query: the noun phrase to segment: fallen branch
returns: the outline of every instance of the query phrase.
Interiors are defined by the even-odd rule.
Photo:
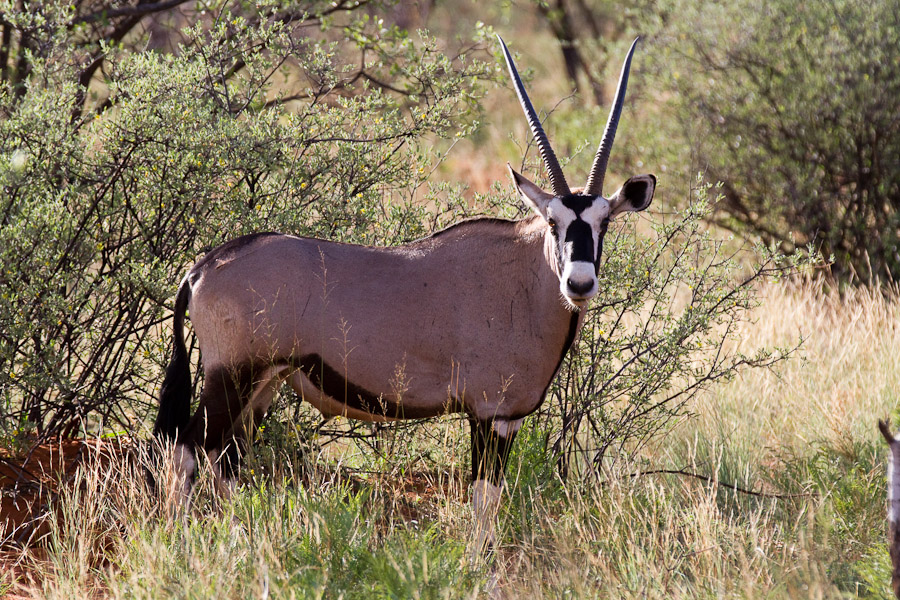
[[[704,475],[681,469],[660,469],[656,470],[644,471],[631,474],[630,477],[637,477],[646,475],[663,474],[677,475],[694,478],[710,483],[714,483],[719,486],[727,488],[739,493],[757,497],[780,499],[784,499],[808,497],[816,496],[818,494],[811,492],[807,493],[787,494],[779,494],[763,492],[751,490]]]

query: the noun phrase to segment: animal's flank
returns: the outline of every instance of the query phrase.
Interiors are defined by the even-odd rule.
[[[330,365],[318,354],[303,355],[296,364],[315,387],[326,395],[349,408],[375,416],[381,416],[391,419],[407,419],[434,416],[432,411],[423,411],[414,405],[404,406],[402,397],[398,398],[383,393],[377,394],[349,380]]]

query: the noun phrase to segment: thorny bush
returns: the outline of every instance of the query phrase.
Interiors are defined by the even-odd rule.
[[[748,355],[739,343],[740,328],[756,305],[757,285],[763,280],[778,279],[811,262],[812,258],[785,257],[762,245],[754,250],[755,262],[747,264],[745,248],[735,251],[734,241],[718,239],[704,224],[714,202],[720,201],[719,188],[706,183],[699,176],[686,209],[652,224],[653,236],[635,234],[635,219],[606,236],[599,294],[591,304],[581,336],[566,359],[539,417],[546,447],[556,459],[560,474],[565,479],[574,470],[583,475],[600,475],[602,470],[635,455],[642,445],[683,418],[690,399],[717,382],[730,380],[746,367],[770,367],[789,356],[796,347],[753,349]]]
[[[321,17],[315,3],[296,8],[302,15],[281,19],[282,2],[271,7],[257,2],[255,11],[199,16],[193,26],[181,32],[176,52],[141,51],[141,39],[128,44],[101,44],[100,56],[86,55],[66,4],[46,4],[25,14],[4,11],[5,21],[43,39],[28,50],[29,76],[23,83],[0,85],[0,430],[13,438],[36,432],[45,435],[107,430],[136,432],[152,408],[168,349],[167,314],[183,270],[204,250],[241,234],[270,230],[356,242],[392,244],[426,233],[426,212],[413,198],[434,158],[427,153],[434,136],[452,137],[476,125],[482,82],[496,78],[494,65],[476,60],[480,42],[455,57],[426,36],[412,37],[364,14]],[[78,81],[86,63],[103,62],[102,78],[86,90]]]

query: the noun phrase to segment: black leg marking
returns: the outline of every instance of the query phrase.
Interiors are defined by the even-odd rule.
[[[202,447],[207,453],[214,451],[218,453],[220,466],[225,473],[233,474],[247,445],[244,424],[240,422],[242,410],[249,400],[259,374],[266,371],[249,364],[233,368],[219,369],[208,374],[205,381],[198,408],[178,441],[191,447]]]
[[[325,394],[349,407],[369,414],[401,419],[422,418],[434,416],[434,411],[419,409],[413,406],[407,406],[381,394],[377,394],[347,379],[338,371],[330,365],[318,354],[309,354],[301,357],[296,363],[313,384],[317,388]]]
[[[229,441],[225,445],[220,455],[217,459],[218,466],[223,476],[234,479],[237,475],[238,467],[243,456],[246,453],[248,444],[244,438],[235,436]]]
[[[506,467],[516,433],[511,433],[506,437],[502,437],[493,429],[492,421],[479,421],[470,417],[472,472],[473,481],[483,479],[497,486],[502,484]]]

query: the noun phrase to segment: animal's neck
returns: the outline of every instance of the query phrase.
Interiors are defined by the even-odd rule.
[[[559,263],[555,240],[547,231],[547,227],[543,220],[535,215],[519,222],[519,234],[522,241],[528,248],[527,252],[539,284],[529,291],[536,314],[540,314],[545,328],[544,334],[552,336],[546,341],[559,338],[564,339],[573,337],[572,326],[576,335],[583,322],[583,315],[574,312],[561,295],[559,279],[561,268]],[[566,345],[566,351],[573,340],[569,339]],[[578,320],[572,325],[573,318]]]
[[[517,353],[524,361],[521,366],[529,372],[518,380],[523,386],[523,398],[513,416],[522,417],[536,410],[545,398],[548,390],[583,323],[583,313],[572,312],[561,295],[555,249],[552,239],[548,242],[547,237],[551,237],[543,220],[534,217],[518,222],[515,255],[522,273],[528,275],[516,288],[508,291],[516,296],[513,301],[522,303],[528,314],[528,320],[515,324],[521,345]]]

